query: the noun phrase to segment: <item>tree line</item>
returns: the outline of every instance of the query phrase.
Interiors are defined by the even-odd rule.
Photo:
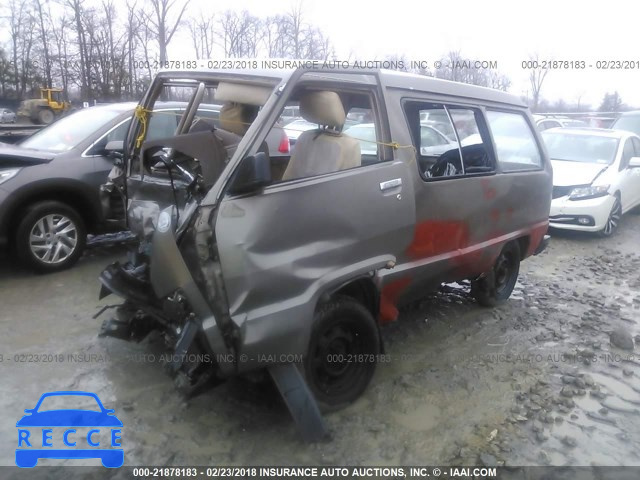
[[[169,60],[168,47],[180,34],[182,42],[189,41],[190,51],[181,53],[181,59],[240,58],[271,58],[327,60],[336,58],[336,53],[329,37],[309,19],[305,12],[303,0],[299,0],[280,14],[260,17],[247,11],[228,10],[221,12],[190,11],[190,0],[8,0],[0,9],[0,27],[9,32],[9,41],[0,46],[0,98],[17,101],[37,95],[40,87],[61,87],[67,99],[86,101],[138,100],[147,88],[157,66],[162,66]],[[511,85],[509,77],[499,71],[474,66],[476,62],[459,51],[451,51],[441,56],[438,68],[411,70],[415,73],[507,91]],[[541,89],[548,71],[532,70],[529,77],[531,97],[527,99],[534,110],[543,111],[552,107],[541,98]],[[620,100],[607,97],[603,103],[618,109],[621,105]],[[405,57],[392,56],[385,59],[397,60]],[[454,65],[468,65],[460,69]]]
[[[283,14],[261,18],[244,11],[230,11],[207,15],[203,12],[188,17],[189,0],[103,0],[99,2],[83,0],[9,0],[1,12],[0,26],[9,30],[9,43],[0,46],[0,98],[27,99],[42,86],[59,86],[66,92],[77,91],[78,99],[107,101],[138,98],[146,89],[154,72],[154,65],[163,65],[168,58],[167,49],[179,32],[189,36],[196,58],[221,58],[258,57],[327,59],[333,52],[329,39],[305,18],[302,3],[296,4]]]

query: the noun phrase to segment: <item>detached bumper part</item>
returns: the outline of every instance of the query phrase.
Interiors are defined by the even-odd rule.
[[[328,431],[321,413],[314,397],[297,367],[291,364],[274,365],[267,368],[288,408],[304,440],[308,442],[316,442],[328,438]]]

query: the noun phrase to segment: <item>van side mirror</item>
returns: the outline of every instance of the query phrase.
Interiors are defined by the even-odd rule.
[[[628,166],[631,168],[640,168],[640,157],[632,157],[629,162]]]
[[[269,159],[264,152],[259,152],[254,155],[245,157],[241,162],[237,168],[228,193],[235,194],[240,194],[254,192],[268,185],[272,182],[271,172]]]

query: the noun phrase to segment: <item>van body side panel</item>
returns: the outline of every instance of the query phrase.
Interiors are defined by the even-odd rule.
[[[254,195],[225,198],[221,204],[215,227],[231,317],[238,327],[241,338],[241,354],[247,357],[238,365],[241,369],[255,367],[250,361],[261,355],[301,354],[306,352],[316,305],[322,294],[350,280],[382,269],[405,251],[412,239],[415,220],[415,207],[412,178],[406,164],[402,162],[384,162],[379,164],[273,185]],[[399,179],[401,184],[388,190],[381,190],[380,183]]]
[[[440,283],[472,278],[490,269],[505,244],[514,239],[525,238],[526,251],[521,252],[524,258],[534,252],[547,230],[551,193],[551,168],[543,147],[543,169],[525,172],[501,173],[498,168],[495,173],[479,176],[457,177],[428,181],[423,180],[419,174],[414,152],[409,149],[398,149],[396,155],[410,166],[414,183],[416,219],[412,242],[399,258],[397,266],[392,270],[379,271],[377,282],[381,291],[381,322],[394,320],[397,313],[397,305],[422,297],[426,290],[437,287]],[[392,132],[392,141],[405,145],[412,142],[401,103],[403,96],[433,102],[464,104],[477,108],[489,105],[480,101],[429,95],[425,93],[389,89],[387,104]],[[519,107],[511,107],[515,112],[527,112]],[[510,107],[500,104],[501,109]],[[540,144],[537,133],[533,131]]]

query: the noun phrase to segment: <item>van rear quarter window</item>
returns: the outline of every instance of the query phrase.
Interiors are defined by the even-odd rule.
[[[497,159],[503,172],[538,169],[542,168],[542,156],[530,126],[523,114],[516,112],[493,111],[489,110],[486,115],[496,147]]]

